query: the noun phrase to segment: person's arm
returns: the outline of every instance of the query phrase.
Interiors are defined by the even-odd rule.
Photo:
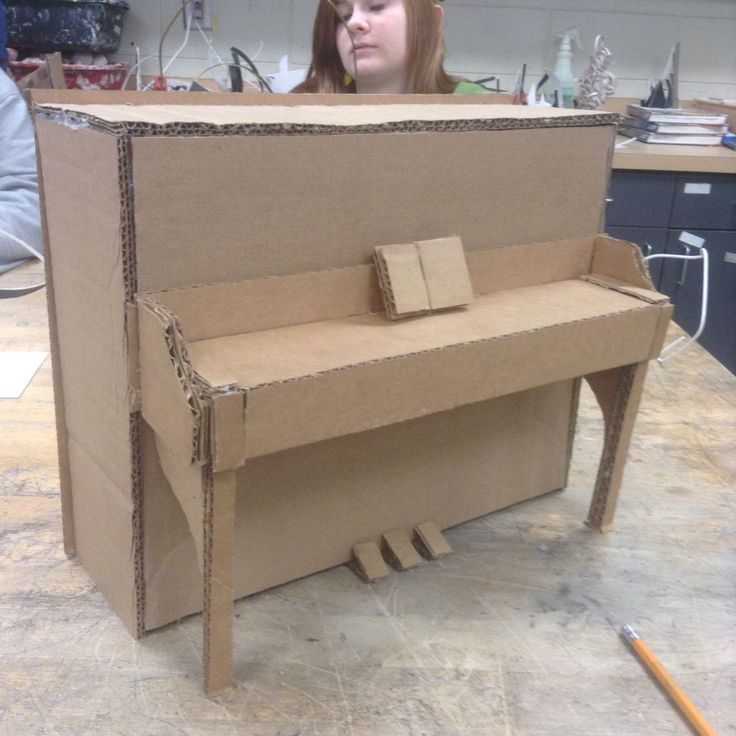
[[[24,101],[15,85],[4,72],[0,71],[0,229],[23,241],[40,253],[42,246],[42,237],[39,206],[34,134],[31,121]],[[28,250],[4,233],[0,231],[0,267],[31,256]]]

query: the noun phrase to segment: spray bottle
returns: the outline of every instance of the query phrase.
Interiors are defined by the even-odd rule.
[[[574,107],[574,99],[576,88],[576,79],[573,75],[571,66],[571,62],[573,55],[573,42],[579,50],[580,49],[579,32],[577,28],[570,28],[562,32],[558,37],[561,38],[560,46],[557,53],[554,71],[560,81],[562,97],[562,106],[568,108]]]

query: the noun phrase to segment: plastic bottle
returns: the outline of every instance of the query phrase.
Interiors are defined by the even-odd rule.
[[[568,108],[574,107],[574,101],[577,81],[572,72],[571,62],[573,55],[572,43],[576,43],[577,48],[580,48],[579,35],[579,31],[575,28],[571,28],[566,30],[558,36],[561,40],[559,48],[556,56],[556,61],[554,71],[560,82],[562,97],[562,106]]]

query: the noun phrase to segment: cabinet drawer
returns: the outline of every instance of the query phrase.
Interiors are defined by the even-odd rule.
[[[667,244],[668,232],[666,228],[631,227],[609,226],[605,229],[611,236],[634,243],[640,246],[644,256],[656,253],[664,253]],[[648,264],[654,287],[659,288],[664,259],[654,259]]]
[[[611,180],[606,215],[606,225],[617,226],[631,226],[664,227],[668,226],[677,179],[677,174],[671,173],[623,171],[614,171]]]
[[[689,231],[704,238],[709,255],[709,290],[708,313],[705,329],[699,341],[708,351],[732,372],[736,373],[736,231]],[[660,290],[670,296],[675,305],[674,320],[691,335],[697,329],[700,317],[702,286],[702,262],[694,261],[688,262],[664,259]],[[678,240],[681,230],[670,230],[666,252],[681,254],[685,251]],[[683,262],[688,264],[683,274]]]
[[[736,229],[736,176],[728,175],[698,174],[678,174],[670,224],[674,228],[695,228],[715,230],[727,230]]]

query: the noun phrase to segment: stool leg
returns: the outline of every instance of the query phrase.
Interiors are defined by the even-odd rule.
[[[641,398],[648,362],[641,362],[585,376],[594,392],[603,412],[605,425],[604,445],[596,483],[586,525],[603,532],[611,531],[612,524],[623,476],[623,472],[632,435],[634,422]]]
[[[235,515],[235,474],[232,470],[212,474],[204,489],[204,558],[203,562],[204,596],[204,642],[203,661],[205,690],[208,696],[215,696],[231,688],[233,677],[233,624],[234,616],[233,591]]]

